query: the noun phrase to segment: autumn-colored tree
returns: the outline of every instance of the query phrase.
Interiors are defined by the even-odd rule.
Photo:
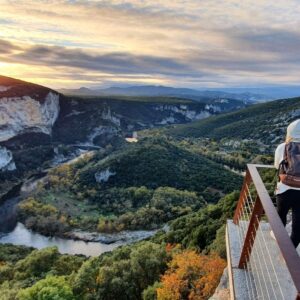
[[[157,300],[179,300],[183,299],[196,300],[204,300],[209,298],[214,291],[219,281],[226,263],[225,261],[216,255],[200,255],[192,250],[186,250],[180,253],[175,254],[172,260],[169,264],[169,268],[166,273],[162,276],[161,281],[162,286],[157,289]]]
[[[204,268],[204,274],[196,282],[195,287],[190,294],[189,299],[192,300],[197,300],[208,299],[212,295],[216,288],[220,280],[220,278],[226,265],[225,261],[216,255],[211,256],[202,256],[203,260]]]
[[[73,164],[63,164],[53,169],[49,172],[48,180],[50,187],[54,189],[57,189],[62,188],[60,189],[70,188],[75,175],[75,171],[73,166],[71,165]]]

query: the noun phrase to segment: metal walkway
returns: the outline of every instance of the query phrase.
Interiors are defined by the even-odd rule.
[[[231,272],[232,281],[231,282],[231,288],[234,295],[233,299],[243,300],[264,299],[268,299],[268,291],[267,291],[261,274],[263,273],[265,277],[268,277],[269,268],[266,268],[263,257],[259,257],[257,264],[260,272],[253,272],[250,270],[238,268],[241,251],[241,244],[238,226],[234,224],[232,220],[228,220],[227,225],[226,232],[228,260],[228,268]],[[282,284],[279,286],[273,270],[271,278],[273,279],[272,283],[267,285],[271,299],[282,299],[280,289],[281,289],[284,297],[283,299],[295,299],[297,294],[294,284],[284,260],[278,248],[276,241],[270,236],[270,225],[267,223],[262,224],[263,229],[263,233],[259,233],[259,239],[266,240],[273,263],[279,282]],[[257,294],[256,284],[259,280],[263,285],[263,294],[261,295]],[[297,250],[300,256],[300,245]],[[255,246],[259,247],[259,243]],[[254,265],[254,261],[252,261],[252,265]]]
[[[279,217],[257,169],[270,166],[252,165],[248,165],[248,167],[240,197],[233,220],[228,220],[226,230],[226,241],[231,299],[244,300],[264,299],[273,300],[291,300],[300,299],[300,257],[293,245],[290,239],[287,231],[284,227]],[[273,237],[270,235],[273,230]]]

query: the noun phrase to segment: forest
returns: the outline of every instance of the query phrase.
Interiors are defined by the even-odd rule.
[[[233,214],[239,193],[235,192],[224,197],[216,204],[211,204],[198,210],[187,217],[183,216],[170,223],[170,230],[165,234],[162,230],[148,240],[121,247],[109,253],[104,253],[98,257],[88,258],[83,256],[61,255],[55,247],[38,250],[21,246],[0,245],[0,300],[9,300],[18,299],[22,300],[55,299],[125,299],[143,299],[147,300],[154,299],[162,300],[181,299],[208,299],[216,287],[225,267],[225,247],[222,233],[225,220]]]
[[[115,232],[123,230],[152,229],[157,229],[169,221],[198,210],[208,203],[215,203],[227,193],[239,188],[242,181],[242,177],[233,173],[199,153],[191,151],[185,146],[171,142],[164,138],[145,138],[136,145],[129,145],[111,153],[107,157],[102,153],[80,160],[73,164],[65,164],[51,170],[46,181],[40,184],[35,192],[19,204],[19,219],[29,228],[47,235],[63,235],[72,229],[78,228],[90,231],[107,232]],[[104,174],[109,171],[111,175],[106,181],[96,181],[97,174]]]

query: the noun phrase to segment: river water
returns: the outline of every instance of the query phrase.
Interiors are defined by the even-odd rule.
[[[55,237],[48,237],[28,229],[21,223],[17,222],[16,207],[21,197],[16,197],[6,201],[4,204],[0,206],[0,244],[10,243],[16,245],[22,245],[41,249],[46,247],[57,246],[60,253],[73,254],[82,254],[88,256],[98,256],[103,253],[111,251],[120,246],[132,243],[149,237],[155,234],[156,230],[148,231],[139,230],[135,231],[125,231],[113,234],[96,234],[94,241],[86,242],[82,240],[77,240]],[[93,233],[81,232],[77,232],[76,236],[80,237],[93,236]]]
[[[148,231],[125,231],[120,233],[108,235],[98,235],[97,241],[86,242],[82,240],[67,239],[56,237],[48,237],[32,231],[28,229],[21,223],[17,223],[17,216],[16,207],[22,197],[19,195],[15,195],[15,197],[7,200],[0,206],[0,244],[10,243],[16,245],[22,245],[32,247],[39,249],[54,246],[58,247],[59,252],[65,254],[80,254],[88,256],[98,256],[103,253],[111,251],[119,246],[124,245],[147,238],[155,234],[156,230]],[[44,173],[25,181],[20,189],[21,195],[29,194],[34,190],[39,182],[44,180],[46,173]],[[78,157],[71,161],[72,162],[76,161]],[[89,155],[89,152],[82,155]],[[101,241],[108,241],[106,243]],[[82,233],[85,235],[88,233]]]
[[[120,246],[124,245],[150,237],[156,232],[155,230],[149,231],[126,231],[114,234],[96,234],[96,241],[86,242],[82,240],[77,240],[55,237],[48,237],[28,229],[21,223],[17,222],[16,207],[21,197],[16,197],[6,201],[5,203],[0,206],[0,244],[10,243],[16,245],[22,245],[41,249],[46,247],[57,246],[60,253],[72,254],[80,254],[88,256],[98,256],[103,253],[111,251]],[[82,232],[81,233],[77,232],[77,236],[87,236],[91,235],[90,233]]]
[[[60,253],[75,254],[82,254],[88,256],[97,256],[105,252],[108,252],[122,245],[126,244],[126,242],[121,241],[110,244],[106,244],[98,242],[86,242],[78,240],[66,239],[55,237],[47,237],[35,232],[29,231],[22,223],[17,223],[15,228],[11,232],[7,233],[0,233],[0,244],[9,243],[16,245],[21,245],[33,247],[39,249],[45,248],[46,247],[57,246]]]

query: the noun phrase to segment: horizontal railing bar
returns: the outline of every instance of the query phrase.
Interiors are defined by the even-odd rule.
[[[274,165],[270,165],[256,164],[247,164],[247,167],[250,165],[256,168],[264,168],[275,169],[275,166]]]
[[[276,239],[281,252],[289,271],[296,288],[298,294],[300,294],[300,258],[276,210],[268,192],[261,178],[257,168],[271,168],[271,166],[258,165],[252,164],[248,164],[247,167],[260,200],[272,230]]]

